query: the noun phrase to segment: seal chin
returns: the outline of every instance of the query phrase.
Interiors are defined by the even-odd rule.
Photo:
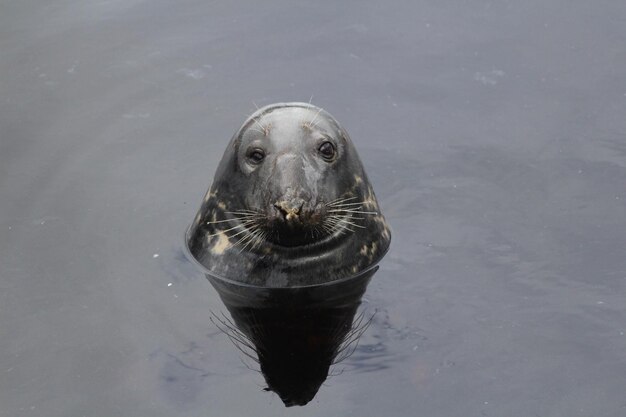
[[[276,236],[272,237],[268,235],[265,242],[265,246],[272,249],[273,252],[281,253],[287,257],[295,256],[301,253],[315,253],[324,251],[325,248],[337,245],[343,240],[341,236],[324,232],[320,235],[316,235],[312,238],[309,231],[306,235]]]

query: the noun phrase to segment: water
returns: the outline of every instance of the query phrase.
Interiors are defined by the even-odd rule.
[[[338,416],[505,416],[622,417],[626,412],[623,388],[626,384],[626,112],[626,5],[616,1],[533,1],[512,3],[483,1],[357,2],[205,2],[125,1],[77,2],[56,0],[48,2],[3,2],[0,12],[0,416]],[[310,101],[329,110],[351,134],[393,231],[392,248],[365,293],[363,311],[378,311],[354,355],[338,366],[309,406],[286,409],[276,395],[262,391],[264,379],[240,363],[241,355],[211,322],[211,312],[226,311],[210,282],[182,255],[183,233],[195,213],[231,134],[255,107],[278,101]]]

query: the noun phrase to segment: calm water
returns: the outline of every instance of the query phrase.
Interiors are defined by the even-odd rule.
[[[87,1],[1,1],[0,6],[0,416],[258,416],[623,417],[626,413],[626,5],[623,1],[535,0],[520,2],[464,1],[346,2],[259,2],[129,0]],[[346,126],[356,144],[393,231],[392,247],[365,294],[362,311],[377,313],[354,355],[339,365],[308,406],[286,409],[275,394],[263,392],[263,377],[242,364],[240,354],[210,320],[211,312],[226,311],[213,287],[182,253],[183,233],[195,213],[231,134],[255,107],[278,101],[308,101],[311,97]]]

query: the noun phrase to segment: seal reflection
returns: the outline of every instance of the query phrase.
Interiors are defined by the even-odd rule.
[[[371,322],[362,315],[356,316],[363,295],[377,267],[355,276],[318,285],[284,288],[248,286],[236,281],[227,280],[206,274],[230,313],[232,321],[225,316],[214,321],[241,352],[257,362],[267,384],[265,390],[275,392],[287,407],[307,404],[314,398],[323,382],[327,379],[331,366],[346,358],[356,347],[359,338]]]

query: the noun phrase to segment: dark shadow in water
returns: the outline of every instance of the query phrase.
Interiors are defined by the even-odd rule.
[[[362,314],[355,315],[369,281],[376,271],[375,267],[356,276],[319,285],[285,288],[272,288],[252,286],[212,276],[206,275],[219,294],[231,315],[232,321],[224,316],[215,318],[214,323],[225,332],[239,350],[258,364],[267,384],[266,390],[276,392],[286,406],[305,405],[312,400],[327,377],[331,366],[348,357],[356,348],[359,338],[367,328],[371,320]]]

